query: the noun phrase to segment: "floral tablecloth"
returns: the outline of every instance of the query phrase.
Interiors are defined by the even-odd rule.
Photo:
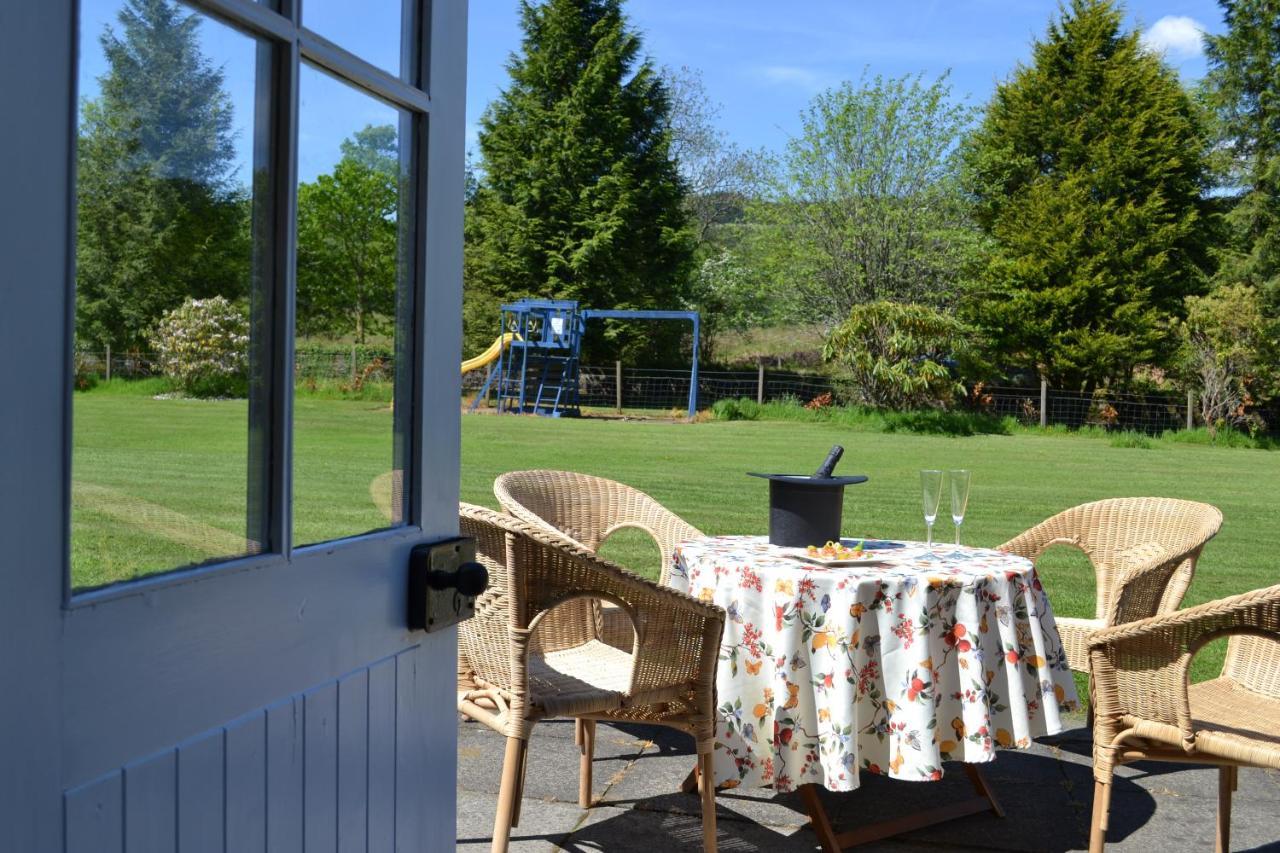
[[[994,550],[921,543],[867,542],[885,565],[832,568],[803,563],[769,545],[764,537],[710,537],[681,544],[675,551],[670,584],[728,612],[717,679],[718,722],[715,761],[717,785],[774,786],[780,793],[813,782],[839,792],[857,788],[860,770],[913,781],[941,779],[943,761],[985,762],[993,759],[996,747],[1026,747],[1032,737],[1061,731],[1061,715],[1077,707],[1076,692],[1046,594],[1030,561]]]

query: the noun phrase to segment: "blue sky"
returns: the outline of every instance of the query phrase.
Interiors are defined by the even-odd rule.
[[[950,68],[954,94],[984,104],[998,82],[1029,56],[1032,39],[1043,34],[1058,5],[1056,0],[814,0],[781,4],[773,0],[630,0],[624,5],[632,22],[644,35],[646,52],[657,64],[700,69],[711,100],[721,105],[720,125],[739,146],[780,149],[798,127],[798,115],[813,94],[848,79],[857,80],[864,70],[891,76],[921,72],[933,78]],[[468,75],[468,146],[475,147],[476,124],[486,105],[506,84],[505,60],[519,45],[518,0],[471,0]],[[1195,30],[1222,31],[1221,15],[1216,0],[1135,0],[1125,5],[1129,25],[1141,28],[1188,81],[1201,77],[1205,69]]]
[[[643,35],[645,52],[656,64],[700,70],[710,99],[721,106],[720,125],[740,147],[779,150],[798,126],[798,114],[816,92],[867,72],[891,76],[921,72],[932,78],[950,69],[954,95],[981,104],[1020,61],[1028,59],[1031,41],[1042,34],[1058,7],[1056,0],[806,0],[785,7],[774,0],[627,0],[625,7],[632,23]],[[308,181],[338,160],[340,141],[367,124],[395,121],[393,108],[314,71],[306,72],[301,84],[300,175]],[[468,147],[476,148],[476,125],[485,107],[507,83],[506,61],[520,41],[517,0],[471,0],[468,48]],[[1132,0],[1125,6],[1129,25],[1140,29],[1189,82],[1205,73],[1198,31],[1221,32],[1222,20],[1216,0]],[[396,62],[399,0],[306,0],[310,26],[384,67]],[[202,49],[222,69],[235,109],[238,153],[242,163],[247,162],[251,141],[254,53],[252,38],[208,19],[201,28]],[[114,22],[123,0],[82,0],[80,83],[81,96],[94,96],[105,65],[97,39],[105,24]]]

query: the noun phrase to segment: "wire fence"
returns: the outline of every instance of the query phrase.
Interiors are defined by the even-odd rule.
[[[1098,391],[1093,393],[1049,388],[980,387],[972,394],[970,401],[974,408],[998,416],[1010,416],[1027,425],[1064,426],[1073,429],[1089,426],[1111,429],[1130,430],[1153,434],[1185,428],[1188,423],[1188,406],[1192,406],[1192,416],[1194,422],[1194,401],[1184,393],[1155,393],[1145,394]]]
[[[999,417],[1011,417],[1026,425],[1062,426],[1073,429],[1089,426],[1157,434],[1201,423],[1194,399],[1183,393],[1084,392],[1061,389],[978,385],[965,401],[969,409]],[[583,407],[621,410],[684,411],[688,402],[691,371],[625,367],[589,365],[580,366],[580,403]],[[824,375],[760,369],[753,371],[702,370],[698,375],[697,404],[703,410],[721,400],[746,398],[763,402],[793,400],[803,404],[828,394],[838,401],[842,397],[840,383]],[[295,355],[295,377],[298,382],[325,381],[357,384],[372,381],[391,381],[394,377],[394,353],[376,347],[300,348]],[[134,379],[158,375],[161,369],[155,354],[142,352],[112,353],[97,351],[76,351],[76,375],[92,374],[102,377]],[[1273,433],[1280,424],[1280,400],[1253,411]],[[463,375],[463,394],[475,394],[485,382],[486,370],[476,370]]]

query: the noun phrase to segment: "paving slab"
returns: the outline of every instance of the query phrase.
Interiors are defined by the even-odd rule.
[[[578,757],[569,720],[539,724],[531,742],[521,825],[512,832],[512,851],[677,851],[701,849],[701,818],[698,797],[677,791],[694,762],[692,741],[680,733],[657,727],[598,724],[594,779],[595,807],[584,811],[577,806]],[[859,848],[868,851],[1070,851],[1086,849],[1093,790],[1090,738],[1080,719],[1075,728],[1023,750],[1003,752],[983,768],[1008,816],[1002,820],[986,812]],[[1217,797],[1217,770],[1189,765],[1148,762],[1120,769],[1115,783],[1108,849],[1117,852],[1212,850]],[[732,789],[717,795],[718,840],[722,851],[811,851],[819,849],[797,794],[778,795],[768,789]],[[488,850],[505,740],[485,727],[464,721],[459,727],[459,851]],[[890,817],[973,794],[961,767],[949,765],[943,781],[917,784],[863,774],[860,790],[846,794],[820,792],[837,826]],[[1233,815],[1232,849],[1280,852],[1280,772],[1243,769]]]

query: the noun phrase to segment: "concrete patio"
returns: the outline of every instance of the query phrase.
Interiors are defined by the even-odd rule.
[[[528,774],[520,825],[512,831],[511,851],[659,851],[700,849],[698,798],[677,791],[693,763],[689,739],[666,729],[633,726],[598,726],[594,778],[595,807],[584,811],[577,806],[577,757],[571,720],[539,723],[530,746]],[[1065,851],[1086,849],[1092,792],[1089,737],[1081,716],[1075,728],[1024,751],[1005,751],[986,770],[1009,817],[1001,820],[988,814],[974,815],[859,849],[895,851]],[[1217,771],[1211,768],[1151,763],[1120,768],[1114,793],[1108,851],[1212,851],[1217,797]],[[811,851],[819,849],[796,794],[775,795],[769,790],[732,790],[718,795],[718,832],[721,851]],[[458,730],[458,851],[488,851],[503,757],[503,738],[480,724],[462,721]],[[827,795],[828,808],[838,828],[858,820],[885,819],[972,793],[962,773],[951,772],[939,783],[907,783],[864,775],[862,789],[847,795]],[[1245,768],[1234,801],[1231,850],[1280,850],[1280,773]]]

